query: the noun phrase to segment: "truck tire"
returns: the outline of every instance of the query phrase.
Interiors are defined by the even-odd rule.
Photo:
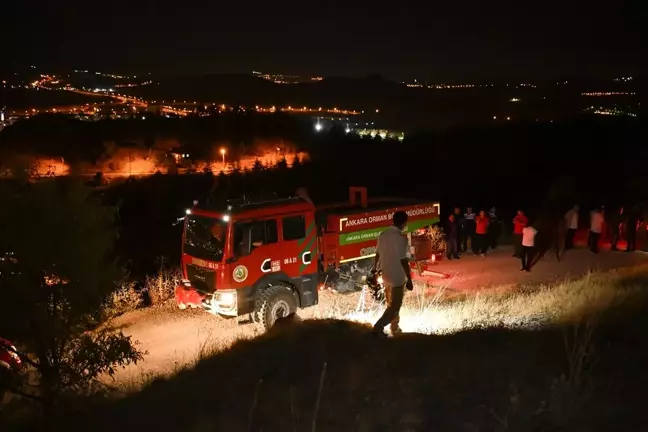
[[[256,302],[256,306],[253,315],[255,319],[254,321],[260,324],[267,330],[271,328],[277,319],[285,317],[295,313],[297,308],[297,302],[294,293],[289,287],[280,285],[270,286],[263,290]]]

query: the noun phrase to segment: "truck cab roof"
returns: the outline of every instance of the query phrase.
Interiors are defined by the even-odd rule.
[[[237,219],[259,218],[294,212],[301,212],[315,209],[311,203],[300,197],[293,197],[279,198],[275,197],[255,198],[244,198],[225,200],[215,200],[202,204],[197,205],[192,208],[192,212],[199,214],[216,214],[221,215],[228,214]]]

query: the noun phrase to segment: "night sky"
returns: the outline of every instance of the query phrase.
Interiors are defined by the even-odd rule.
[[[603,7],[592,6],[592,2],[517,2],[517,6],[504,6],[502,2],[471,0],[459,2],[411,1],[344,1],[330,0],[293,1],[165,1],[161,0],[72,1],[16,0],[2,4],[2,66],[13,68],[18,65],[35,64],[45,68],[83,68],[116,72],[145,72],[179,74],[232,73],[259,71],[293,74],[360,76],[375,73],[394,79],[423,79],[458,80],[504,76],[539,78],[570,75],[601,76],[637,73],[641,55],[641,26],[647,21],[637,2],[610,1]]]

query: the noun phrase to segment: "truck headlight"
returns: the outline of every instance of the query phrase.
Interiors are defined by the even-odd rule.
[[[229,316],[237,316],[238,312],[237,290],[217,290],[212,294],[209,304],[211,312]]]
[[[224,292],[226,293],[221,293],[219,297],[220,297],[218,301],[221,305],[226,306],[231,306],[235,303],[236,299],[236,297],[235,293],[231,292]]]

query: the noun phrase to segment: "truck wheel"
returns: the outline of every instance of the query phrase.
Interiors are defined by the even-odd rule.
[[[256,315],[256,322],[262,324],[265,330],[271,329],[277,319],[285,317],[295,313],[297,306],[295,296],[291,289],[285,286],[277,285],[279,286],[271,286],[265,289],[257,300],[254,315]]]

